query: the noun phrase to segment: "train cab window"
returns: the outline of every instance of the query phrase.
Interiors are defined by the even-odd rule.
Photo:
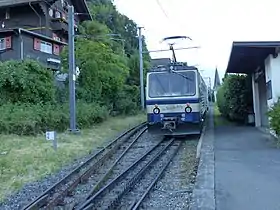
[[[169,97],[188,96],[195,95],[196,91],[195,71],[189,71],[187,72],[181,72],[182,76],[174,73],[158,73],[150,74],[149,77],[149,95],[151,98],[156,97]]]

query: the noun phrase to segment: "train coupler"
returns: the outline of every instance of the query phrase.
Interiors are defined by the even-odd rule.
[[[166,129],[172,131],[170,132],[174,132],[171,130],[175,130],[176,128],[176,122],[174,121],[166,121],[168,122],[163,122],[163,128],[161,129]]]

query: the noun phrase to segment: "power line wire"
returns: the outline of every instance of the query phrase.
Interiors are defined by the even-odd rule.
[[[157,3],[160,8],[166,17],[167,18],[169,18],[166,12],[162,6],[159,0],[156,0]]]

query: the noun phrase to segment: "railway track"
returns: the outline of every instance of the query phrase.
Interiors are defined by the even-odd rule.
[[[64,178],[48,189],[29,204],[23,208],[24,210],[50,209],[58,210],[65,209],[69,210],[73,209],[77,210],[98,209],[138,209],[142,204],[149,193],[155,184],[178,151],[182,141],[177,141],[173,138],[165,138],[149,141],[138,141],[142,135],[146,130],[146,122],[127,131],[117,138],[112,142],[93,155],[84,163],[72,171]]]
[[[177,141],[173,138],[169,140],[163,139],[152,147],[143,155],[132,162],[129,167],[113,179],[96,193],[88,195],[85,199],[80,206],[77,207],[78,210],[99,209],[138,209],[145,198],[156,182],[160,177],[175,155],[180,147],[182,141]],[[137,183],[143,186],[141,188],[137,187]],[[151,177],[153,177],[152,182],[149,181]]]
[[[135,143],[146,130],[146,123],[143,123],[130,129],[122,134],[110,143],[95,154],[88,158],[89,159],[76,168],[61,180],[52,186],[23,208],[23,210],[51,209],[55,209],[56,207],[63,206],[67,209],[73,209],[76,204],[75,198],[74,200],[72,195],[76,195],[75,191],[81,184],[85,184],[90,180],[92,184],[96,183],[93,191],[98,189],[102,183],[107,177],[110,172],[106,171],[108,167],[106,165],[116,164],[116,159],[118,160],[122,158],[125,154]],[[102,182],[97,182],[97,180],[102,180]]]

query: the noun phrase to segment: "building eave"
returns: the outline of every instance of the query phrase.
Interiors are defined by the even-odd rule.
[[[64,45],[69,45],[65,42],[59,41],[44,35],[37,33],[21,28],[19,28],[15,29],[15,30],[20,33],[21,32],[37,37],[50,41],[57,44]]]
[[[72,0],[72,1],[75,11],[77,11],[77,13],[81,13],[82,14],[78,14],[81,20],[84,21],[92,21],[93,19],[92,14],[91,16],[90,10],[87,3],[86,4],[86,0]]]
[[[88,6],[86,2],[86,0],[72,0],[73,5],[76,12],[79,13],[80,19],[83,21],[89,20],[89,21],[93,20],[93,19]],[[0,0],[0,8],[14,7],[16,6],[25,5],[31,3],[35,3],[46,2],[48,5],[56,1],[54,0],[12,0]]]
[[[0,6],[1,8],[6,7],[10,7],[22,5],[35,2],[39,2],[43,0],[27,0],[29,1],[25,0],[13,0],[15,1],[9,0],[0,0]]]
[[[280,46],[280,41],[251,41],[247,42],[233,42],[231,51],[226,72],[226,73],[249,74],[253,73],[256,68],[259,67],[263,67],[264,63],[264,60],[271,54],[277,54]]]
[[[17,34],[21,33],[25,33],[35,37],[37,37],[51,42],[54,43],[61,45],[68,45],[68,43],[56,40],[50,37],[37,33],[21,28],[14,28],[10,29],[2,29],[1,28],[0,33],[5,33],[12,32]]]

